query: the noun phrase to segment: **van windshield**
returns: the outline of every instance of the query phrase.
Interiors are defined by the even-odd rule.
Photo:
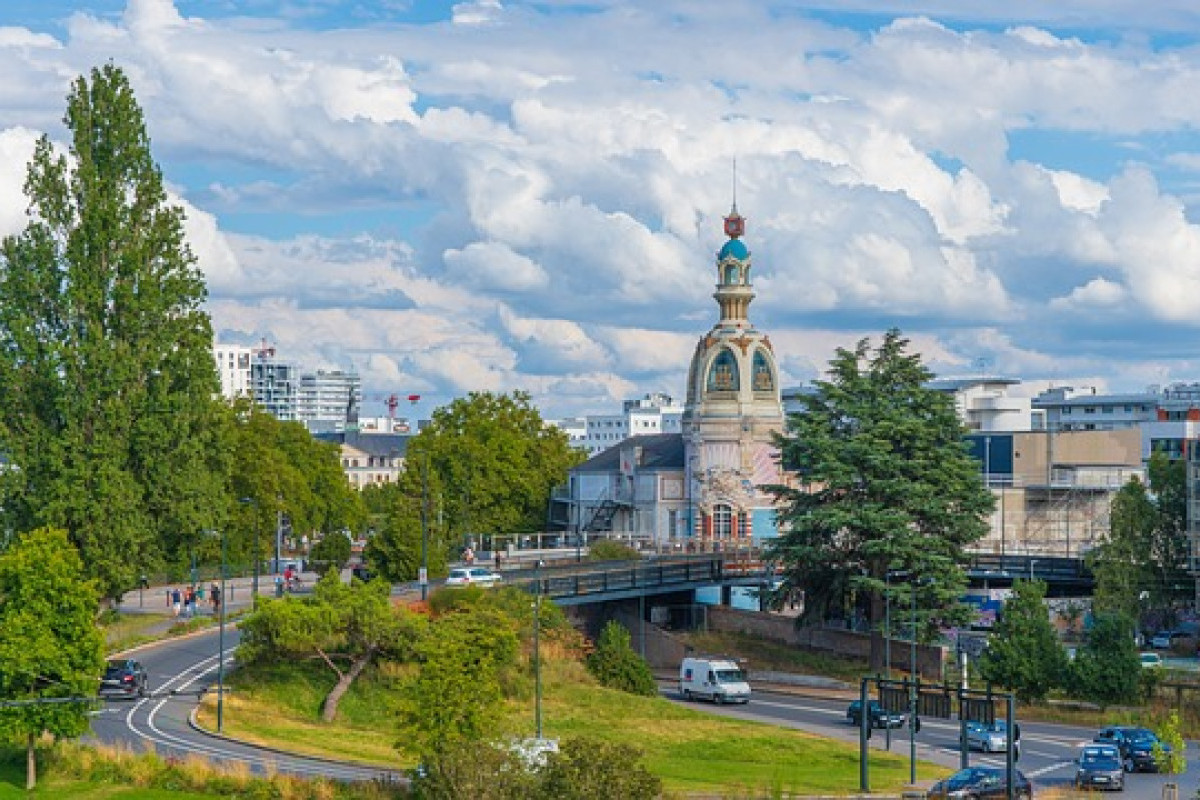
[[[743,671],[736,669],[716,670],[716,676],[719,683],[734,683],[745,682],[745,677]]]

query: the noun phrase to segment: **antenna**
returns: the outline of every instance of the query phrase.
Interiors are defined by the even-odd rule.
[[[732,168],[732,215],[737,215],[737,210],[736,194],[737,186],[737,174],[736,155],[733,159]]]

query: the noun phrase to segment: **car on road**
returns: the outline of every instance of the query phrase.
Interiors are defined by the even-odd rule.
[[[969,749],[977,749],[987,753],[998,753],[1006,750],[1008,736],[1006,723],[1001,720],[989,724],[980,722],[966,722],[966,729],[967,744]]]
[[[1158,649],[1173,649],[1177,646],[1182,645],[1188,637],[1187,632],[1180,630],[1163,630],[1155,633],[1151,639],[1151,647]]]
[[[145,668],[139,661],[132,659],[115,659],[107,661],[105,672],[101,680],[99,690],[99,695],[115,695],[145,697],[148,693],[148,678]]]
[[[1006,768],[999,767],[971,766],[958,771],[949,777],[934,784],[929,790],[926,795],[929,800],[982,800],[986,798],[1003,798],[1007,796],[1007,785]],[[1029,800],[1033,794],[1032,785],[1028,779],[1020,770],[1014,769],[1013,796],[1021,800]]]
[[[1124,772],[1120,752],[1115,745],[1094,743],[1082,746],[1076,761],[1077,768],[1074,783],[1076,789],[1100,789],[1123,791],[1125,786]]]
[[[885,711],[877,700],[868,701],[870,725],[874,728],[902,728],[908,719],[904,713]],[[851,702],[846,712],[846,717],[849,724],[860,727],[862,718],[862,703],[858,700]]]
[[[1111,744],[1117,747],[1121,757],[1123,767],[1126,772],[1145,771],[1158,771],[1159,754],[1169,754],[1171,750],[1170,746],[1163,742],[1150,729],[1128,726],[1109,726],[1101,730],[1094,738],[1094,742]]]
[[[501,575],[483,567],[463,567],[451,569],[445,583],[449,586],[466,586],[477,585],[483,587],[493,586],[502,581]]]
[[[1164,668],[1164,663],[1162,657],[1158,653],[1150,652],[1143,652],[1139,654],[1140,663],[1142,667],[1147,669],[1160,668]]]

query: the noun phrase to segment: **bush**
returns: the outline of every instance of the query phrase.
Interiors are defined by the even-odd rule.
[[[1157,727],[1155,732],[1161,741],[1172,749],[1169,754],[1156,746],[1155,759],[1159,771],[1168,774],[1182,774],[1186,769],[1186,743],[1182,735],[1179,714],[1175,711],[1171,711],[1166,720]]]
[[[594,651],[586,657],[586,665],[589,672],[604,686],[637,695],[654,696],[658,691],[657,684],[646,661],[631,648],[629,632],[617,621],[609,621],[602,631]]]
[[[641,555],[639,551],[628,545],[614,540],[604,539],[589,545],[589,559],[596,561],[627,560],[641,560]]]
[[[653,800],[661,795],[661,780],[639,763],[642,754],[636,747],[623,743],[611,743],[593,739],[572,738],[564,741],[559,752],[550,754],[546,767],[541,771],[540,792],[535,796],[547,800]]]

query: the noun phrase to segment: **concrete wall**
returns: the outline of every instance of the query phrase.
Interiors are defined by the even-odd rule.
[[[870,634],[834,628],[814,627],[796,628],[794,618],[765,613],[713,606],[708,609],[709,630],[750,634],[775,641],[806,648],[868,660],[870,655]],[[943,676],[944,647],[917,644],[917,669],[924,678],[940,680]],[[912,655],[909,642],[893,639],[890,648],[893,668],[907,669]]]

